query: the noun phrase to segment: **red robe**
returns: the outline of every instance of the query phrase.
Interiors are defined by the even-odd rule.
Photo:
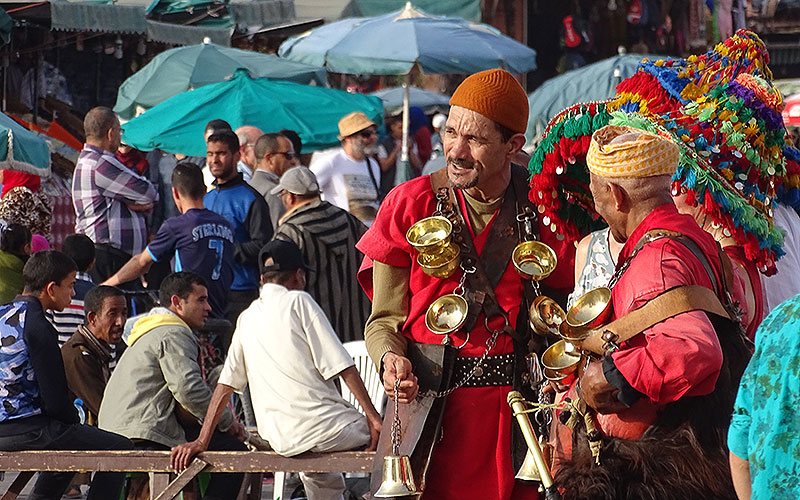
[[[510,450],[511,411],[506,401],[510,386],[495,387],[472,387],[458,389],[448,396],[442,427],[442,440],[436,445],[427,478],[424,498],[431,499],[500,500],[537,498],[536,485],[515,483]],[[365,262],[358,274],[359,281],[371,299],[373,290],[372,283],[371,259],[396,267],[410,267],[410,308],[408,318],[402,329],[402,335],[415,342],[439,344],[443,338],[426,329],[424,318],[427,308],[437,297],[453,292],[462,274],[458,270],[448,279],[437,279],[424,274],[415,261],[416,253],[406,240],[406,231],[416,222],[433,214],[435,203],[429,176],[424,176],[402,184],[390,192],[382,204],[375,220],[356,247],[365,254]],[[571,290],[575,248],[571,242],[557,240],[550,230],[540,225],[541,239],[557,252],[558,268],[545,282],[558,289]],[[522,298],[522,283],[510,261],[495,291],[499,305],[508,314],[511,327],[515,325]],[[459,356],[481,356],[489,334],[484,325],[484,316],[480,314],[471,332],[469,342],[460,350]],[[513,352],[512,338],[502,333],[490,355],[498,355]],[[468,220],[467,225],[479,255],[485,245],[492,222],[475,238]],[[459,332],[452,336],[457,346],[465,340],[465,333]],[[463,196],[458,192],[458,200],[462,213],[466,213]],[[494,328],[503,327],[500,321],[491,323]]]

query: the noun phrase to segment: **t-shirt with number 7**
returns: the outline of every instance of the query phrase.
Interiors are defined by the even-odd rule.
[[[161,226],[152,242],[145,249],[154,261],[171,259],[173,271],[191,271],[203,277],[206,281],[210,304],[212,309],[210,316],[216,318],[224,317],[227,298],[234,275],[234,245],[233,226],[226,218],[207,209],[190,209],[183,214],[167,219]]]

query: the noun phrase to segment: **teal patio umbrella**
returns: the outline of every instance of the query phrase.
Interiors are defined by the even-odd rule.
[[[529,94],[529,117],[526,138],[529,143],[538,135],[542,133],[550,120],[563,110],[577,103],[608,99],[615,96],[617,84],[635,73],[640,62],[645,58],[652,60],[665,59],[665,56],[632,54],[626,54],[608,58],[562,74],[546,81],[533,92]]]
[[[403,141],[401,162],[408,164],[408,140],[409,74],[414,66],[429,74],[467,74],[494,68],[502,68],[514,73],[524,73],[536,69],[536,54],[534,50],[504,35],[491,26],[470,22],[460,18],[430,15],[416,8],[409,1],[401,11],[368,18],[351,18],[321,26],[284,42],[278,50],[281,57],[308,64],[323,65],[331,72],[353,74],[406,75],[404,86],[406,90],[403,106]],[[399,177],[408,169],[398,169],[398,182],[405,180]]]
[[[435,92],[425,90],[415,87],[410,87],[409,92],[409,106],[421,107],[426,114],[430,114],[436,112],[447,112],[449,109],[449,96]],[[393,87],[373,92],[369,94],[380,98],[383,102],[386,113],[392,115],[399,114],[403,110],[404,87]]]
[[[303,141],[305,151],[311,151],[338,145],[338,120],[351,111],[362,111],[373,121],[381,123],[383,112],[382,101],[375,97],[332,89],[279,81],[273,81],[263,78],[254,79],[244,70],[237,70],[230,80],[182,93],[163,102],[123,125],[123,142],[144,151],[158,148],[167,152],[198,156],[206,155],[206,147],[203,137],[205,125],[212,119],[224,119],[235,129],[243,125],[253,125],[268,133],[286,128],[296,131]]]
[[[132,119],[136,114],[137,106],[148,109],[179,93],[222,81],[231,76],[237,68],[246,68],[253,76],[306,84],[312,82],[321,85],[326,85],[326,72],[324,68],[286,60],[273,55],[219,46],[208,41],[201,44],[170,49],[157,55],[143,68],[123,82],[119,88],[117,100],[114,110],[122,119]]]
[[[50,153],[46,141],[27,129],[5,114],[0,113],[0,170],[10,170],[28,173],[43,177],[49,176],[51,171],[50,162]]]

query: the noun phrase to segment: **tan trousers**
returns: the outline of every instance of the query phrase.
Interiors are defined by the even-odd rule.
[[[300,478],[304,486],[308,500],[344,500],[345,483],[343,473],[300,473]],[[329,441],[317,445],[309,451],[319,453],[356,450],[365,448],[370,442],[370,432],[365,417],[346,426],[339,434]]]

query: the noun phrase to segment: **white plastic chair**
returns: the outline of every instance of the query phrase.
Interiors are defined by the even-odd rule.
[[[364,341],[353,341],[342,344],[355,361],[355,366],[360,374],[372,402],[379,413],[383,414],[383,409],[384,403],[387,397],[378,371],[369,357],[367,351]],[[273,486],[273,500],[282,500],[286,476],[286,472],[275,472]],[[360,412],[364,413],[363,409],[349,389],[346,384],[342,383],[341,388],[344,399],[354,405]]]
[[[364,341],[354,341],[343,344],[345,348],[351,355],[354,359],[356,367],[364,383],[373,404],[379,413],[382,413],[384,403],[387,397],[378,371],[368,355]],[[341,384],[341,388],[343,397],[360,411],[365,413],[345,384]]]

